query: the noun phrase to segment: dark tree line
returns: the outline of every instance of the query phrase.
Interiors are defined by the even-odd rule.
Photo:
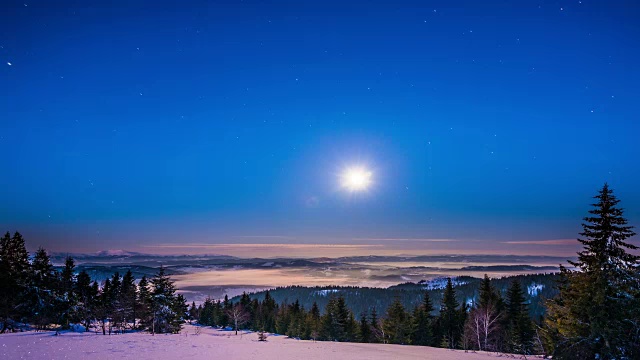
[[[465,303],[460,304],[456,298],[456,291],[450,278],[444,290],[438,316],[433,314],[434,306],[427,291],[420,304],[413,309],[406,309],[398,297],[380,316],[375,308],[356,316],[347,306],[343,296],[331,296],[324,309],[320,309],[315,302],[308,310],[298,302],[277,304],[267,290],[263,301],[245,294],[234,304],[227,297],[222,301],[208,299],[200,306],[192,304],[189,313],[199,324],[207,326],[229,327],[236,331],[241,328],[255,331],[276,333],[307,340],[402,344],[409,344],[463,349],[500,350],[531,354],[534,350],[533,322],[529,316],[522,289],[518,282],[514,282],[513,289],[504,301],[493,287],[486,276],[482,284],[485,289],[481,291],[481,301],[470,310]],[[496,323],[491,325],[492,331],[478,343],[474,334],[464,330],[473,328],[470,324],[486,312],[490,312],[491,320],[497,317]]]
[[[7,232],[0,240],[0,333],[16,330],[26,323],[32,325],[38,330],[54,328],[59,329],[67,329],[73,324],[81,324],[87,329],[93,326],[104,334],[136,329],[156,333],[179,332],[186,313],[185,299],[180,295],[176,295],[173,283],[165,273],[163,267],[151,280],[144,277],[137,283],[130,270],[122,276],[118,272],[100,284],[83,271],[76,273],[74,260],[70,257],[66,258],[64,266],[60,271],[56,271],[46,251],[42,248],[38,249],[30,261],[23,237],[17,232],[12,236]]]
[[[292,286],[280,287],[270,290],[270,296],[278,303],[298,301],[308,309],[315,301],[321,309],[325,308],[330,298],[330,294],[343,296],[348,307],[355,315],[371,311],[374,307],[380,312],[386,310],[398,297],[405,309],[414,309],[422,303],[426,291],[434,305],[431,315],[437,315],[439,311],[439,305],[442,301],[443,289],[438,287],[425,289],[429,283],[422,281],[418,283],[407,282],[386,288],[380,288],[345,286],[317,286],[313,287],[299,286]],[[529,311],[529,315],[538,321],[545,315],[545,299],[553,298],[558,292],[555,286],[558,274],[548,273],[544,274],[531,274],[510,276],[491,279],[491,283],[504,299],[513,280],[518,280],[523,287]],[[482,279],[468,276],[458,276],[452,280],[456,290],[456,298],[460,303],[465,302],[469,303],[478,301],[479,291]],[[265,291],[248,294],[251,299],[264,300]],[[231,299],[234,303],[240,300],[240,295]],[[446,286],[447,279],[438,279],[443,281],[442,287]]]

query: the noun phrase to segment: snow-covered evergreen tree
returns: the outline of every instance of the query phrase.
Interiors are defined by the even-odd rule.
[[[158,333],[176,333],[180,331],[183,320],[181,313],[186,305],[184,303],[184,298],[176,296],[175,292],[176,290],[172,280],[166,275],[164,267],[161,267],[156,275],[152,278],[151,282],[153,289],[151,293],[151,300],[152,322],[150,330],[153,334]]]

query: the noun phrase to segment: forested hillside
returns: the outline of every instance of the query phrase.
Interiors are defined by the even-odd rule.
[[[374,308],[379,312],[383,311],[391,305],[395,299],[399,298],[404,307],[411,309],[420,304],[426,291],[435,303],[440,303],[442,298],[442,290],[446,284],[446,278],[439,278],[434,280],[415,283],[406,283],[386,288],[352,287],[331,286],[319,287],[310,287],[296,286],[280,287],[269,291],[272,298],[278,303],[292,303],[297,301],[308,310],[314,302],[323,310],[332,295],[343,297],[348,308],[356,314],[369,312]],[[492,283],[503,297],[506,293],[512,280],[518,280],[522,285],[525,291],[525,298],[528,303],[531,317],[538,318],[544,315],[545,311],[543,300],[551,298],[557,294],[554,283],[557,279],[557,274],[538,274],[534,275],[521,275],[492,279]],[[470,305],[478,299],[478,289],[481,279],[467,276],[452,278],[456,289],[457,301]],[[264,300],[265,291],[249,294],[250,299]],[[239,301],[240,296],[230,299],[234,302]],[[438,312],[434,309],[433,316]]]

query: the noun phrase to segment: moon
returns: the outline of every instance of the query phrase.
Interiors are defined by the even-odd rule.
[[[370,186],[372,182],[372,172],[364,167],[352,167],[343,171],[341,175],[342,186],[346,189],[352,192],[362,191],[367,190]]]

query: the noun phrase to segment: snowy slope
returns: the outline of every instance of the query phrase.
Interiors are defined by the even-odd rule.
[[[65,333],[57,337],[51,332],[31,332],[0,335],[0,359],[133,359],[137,360],[186,359],[252,359],[269,360],[320,359],[324,360],[335,359],[359,360],[372,359],[408,359],[473,360],[497,358],[497,355],[488,353],[472,353],[425,347],[393,345],[302,341],[290,339],[280,336],[269,336],[267,342],[258,342],[256,333],[234,336],[232,332],[228,332],[205,328],[199,335],[195,335],[195,327],[187,325],[180,335],[159,335],[153,336],[145,333],[105,336],[92,333]]]

